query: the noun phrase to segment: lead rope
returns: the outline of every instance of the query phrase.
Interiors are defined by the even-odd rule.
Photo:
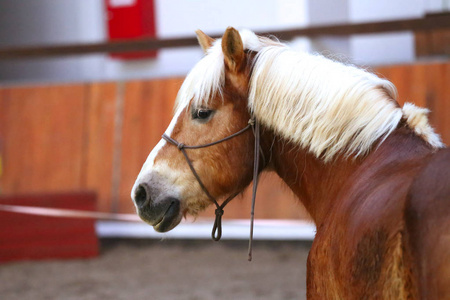
[[[252,261],[252,246],[253,242],[254,220],[254,212],[256,196],[257,188],[259,177],[259,170],[260,148],[260,127],[258,121],[255,120],[253,125],[254,131],[255,140],[254,153],[254,157],[253,180],[252,200],[251,209],[250,233],[249,241],[248,254],[248,261]]]

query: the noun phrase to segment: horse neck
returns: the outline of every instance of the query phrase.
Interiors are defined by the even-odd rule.
[[[320,225],[335,204],[342,189],[351,185],[355,178],[362,176],[370,176],[393,164],[400,166],[402,162],[413,161],[419,164],[423,162],[423,157],[433,153],[431,147],[420,138],[413,134],[409,128],[402,127],[397,129],[380,145],[375,145],[371,153],[362,158],[349,158],[342,155],[327,163],[305,150],[280,137],[271,137],[271,157],[270,168],[275,171],[299,198],[317,225]]]

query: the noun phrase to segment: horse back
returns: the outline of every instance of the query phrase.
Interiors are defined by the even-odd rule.
[[[405,211],[406,241],[409,252],[410,265],[416,281],[421,299],[450,299],[450,149],[444,149],[437,152],[419,172],[413,182],[409,191],[405,205]]]

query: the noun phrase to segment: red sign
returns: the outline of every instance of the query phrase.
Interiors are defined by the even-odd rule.
[[[105,0],[108,17],[108,30],[109,40],[113,41],[118,40],[125,40],[155,37],[156,33],[155,24],[154,0]],[[132,59],[154,57],[156,56],[156,51],[148,51],[144,52],[111,54],[112,57],[124,59]]]

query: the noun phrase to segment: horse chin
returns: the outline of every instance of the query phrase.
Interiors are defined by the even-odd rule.
[[[182,216],[180,209],[180,201],[172,198],[167,200],[165,205],[160,205],[153,207],[149,207],[138,210],[138,214],[141,219],[153,227],[155,231],[160,232],[165,232],[169,231],[175,227],[181,222]]]
[[[154,230],[161,233],[169,231],[176,227],[181,221],[181,215],[171,219],[164,217],[162,221],[157,224],[153,226]]]

